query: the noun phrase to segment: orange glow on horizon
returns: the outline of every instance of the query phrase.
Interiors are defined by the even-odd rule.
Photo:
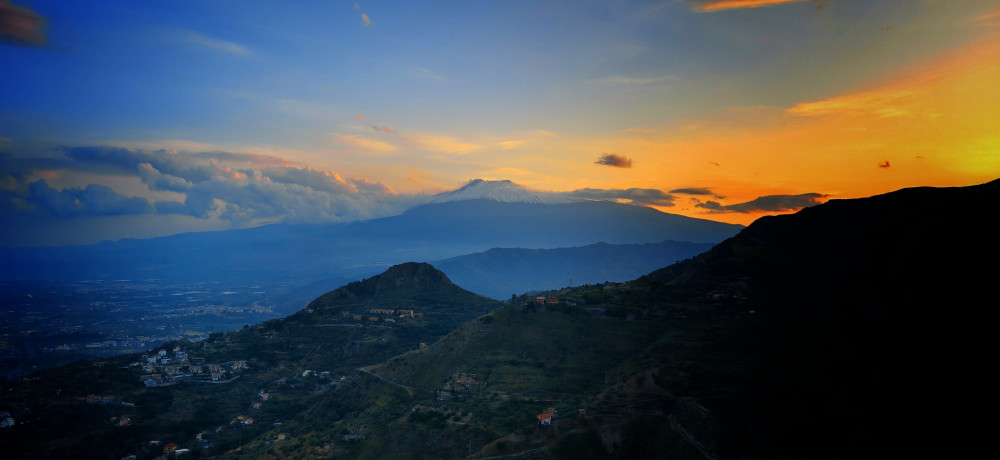
[[[756,8],[788,3],[797,3],[809,0],[711,0],[696,7],[695,10],[701,12],[712,12],[733,9]]]
[[[1000,40],[992,37],[941,56],[879,83],[825,99],[801,102],[789,108],[765,107],[737,109],[677,126],[629,131],[607,139],[587,139],[573,147],[592,151],[616,147],[635,159],[635,169],[615,171],[580,172],[600,184],[591,187],[623,188],[641,186],[669,191],[671,187],[706,187],[726,198],[715,200],[727,205],[748,202],[763,195],[817,192],[833,198],[859,198],[913,186],[948,186],[984,183],[1000,177],[1000,91],[995,90],[1000,77]],[[709,213],[687,197],[679,197],[675,207],[658,207],[661,211],[746,225],[760,216],[779,213]]]

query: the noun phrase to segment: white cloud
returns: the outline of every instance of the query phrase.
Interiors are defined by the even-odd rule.
[[[254,57],[255,53],[246,47],[237,43],[209,36],[198,32],[187,30],[182,30],[177,32],[181,38],[186,41],[197,45],[205,49],[243,57]]]
[[[356,147],[375,152],[387,153],[396,151],[397,150],[396,146],[387,142],[357,135],[336,135],[336,140],[340,143]]]
[[[418,78],[435,81],[445,81],[446,78],[436,73],[429,69],[425,68],[417,68],[413,70],[413,75]]]

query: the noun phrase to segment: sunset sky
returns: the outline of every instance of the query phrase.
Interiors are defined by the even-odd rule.
[[[994,0],[817,0],[525,1],[103,1],[89,2],[0,0],[0,217],[0,245],[74,244],[284,222],[336,222],[393,215],[475,178],[506,179],[540,191],[587,191],[587,196],[653,206],[666,212],[741,224],[830,199],[863,197],[911,186],[968,186],[1000,178],[1000,3]]]

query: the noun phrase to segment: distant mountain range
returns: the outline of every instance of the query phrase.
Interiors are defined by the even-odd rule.
[[[85,455],[115,459],[138,451],[150,458],[162,452],[150,440],[198,450],[205,456],[387,458],[519,458],[594,459],[661,458],[698,459],[968,457],[982,453],[992,428],[971,413],[991,410],[989,291],[995,273],[983,264],[1000,256],[1000,246],[981,212],[1000,199],[1000,181],[974,187],[909,189],[865,199],[832,201],[788,216],[765,218],[703,254],[630,281],[554,290],[501,303],[464,291],[431,265],[408,263],[327,293],[293,316],[214,336],[202,342],[167,345],[209,363],[230,363],[226,383],[206,384],[156,376],[185,369],[152,366],[138,356],[109,359],[107,364],[79,363],[27,377],[0,396],[0,407],[27,423],[0,431],[0,444],[22,458]],[[99,404],[110,393],[133,405]],[[108,426],[126,415],[132,425],[125,429]],[[143,377],[165,382],[145,389],[138,383]],[[80,439],[87,440],[88,450],[77,451]]]
[[[741,226],[668,214],[653,209],[608,202],[583,201],[552,204],[536,202],[536,193],[507,182],[474,182],[461,189],[436,196],[440,202],[419,206],[396,216],[347,224],[311,225],[273,225],[250,229],[185,234],[142,240],[125,240],[82,246],[0,249],[0,279],[159,279],[165,282],[222,281],[236,280],[258,283],[305,283],[334,277],[355,278],[379,272],[392,265],[410,260],[438,260],[500,247],[547,248],[581,246],[602,242],[618,244],[658,243],[667,240],[716,243],[740,231]]]

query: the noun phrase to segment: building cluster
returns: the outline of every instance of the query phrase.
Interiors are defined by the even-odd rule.
[[[366,438],[361,429],[351,429],[349,433],[340,437],[344,441],[356,441],[365,440]]]
[[[120,417],[112,417],[110,420],[114,426],[120,427],[124,427],[131,426],[132,422],[130,416],[125,415]]]
[[[187,379],[198,378],[203,381],[218,382],[226,381],[248,368],[247,360],[238,360],[221,363],[206,363],[204,358],[190,356],[177,345],[170,354],[166,349],[161,349],[152,354],[143,354],[141,360],[132,365],[142,367],[143,374],[139,378],[148,387],[171,384]]]
[[[543,413],[536,416],[539,425],[550,425],[555,417],[557,412],[555,408],[550,407]]]
[[[463,394],[472,390],[474,386],[482,384],[477,378],[476,374],[464,373],[456,373],[444,382],[441,388],[435,392],[438,400],[442,401],[454,399],[461,400],[465,395]]]
[[[558,304],[560,301],[560,299],[556,297],[537,296],[533,298],[528,297],[527,301],[528,303],[543,304]]]
[[[229,424],[234,424],[251,425],[254,423],[254,419],[251,417],[243,415],[239,415],[231,420]]]
[[[88,404],[115,405],[121,405],[127,407],[134,407],[135,404],[124,400],[117,396],[111,395],[103,395],[89,394],[91,395],[77,397],[78,400],[84,401]]]
[[[168,443],[163,446],[162,451],[163,455],[160,457],[156,457],[156,459],[169,459],[171,455],[175,458],[190,453],[190,449],[184,448],[180,448],[180,446],[175,443]],[[160,441],[150,441],[149,444],[152,449],[158,448],[161,443]]]
[[[346,311],[341,313],[342,319],[352,320],[357,322],[382,323],[395,323],[399,320],[413,319],[423,317],[423,313],[408,309],[373,308],[364,313],[354,313]]]
[[[557,415],[558,411],[553,407],[548,407],[546,411],[535,416],[538,422],[538,425],[545,426],[552,425]],[[577,409],[577,417],[582,419],[583,418],[587,418],[587,409],[583,408]]]

